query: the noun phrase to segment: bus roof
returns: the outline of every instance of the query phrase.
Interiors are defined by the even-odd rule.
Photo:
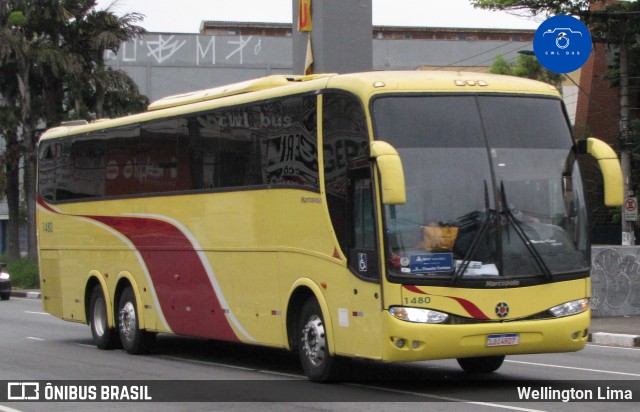
[[[543,95],[560,98],[560,94],[555,87],[542,82],[516,77],[474,72],[434,71],[379,71],[372,72],[345,74],[317,74],[306,76],[284,75],[275,75],[199,91],[166,97],[152,103],[146,112],[115,119],[100,119],[91,123],[78,125],[66,124],[48,130],[42,135],[42,139],[52,138],[121,126],[161,118],[220,107],[236,105],[287,95],[301,93],[328,88],[346,90],[358,95],[365,101],[374,94],[409,92],[460,93],[498,93]]]

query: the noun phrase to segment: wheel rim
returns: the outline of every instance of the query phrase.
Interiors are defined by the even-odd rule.
[[[98,336],[103,336],[106,329],[106,308],[104,300],[102,297],[95,300],[94,306],[93,319],[94,329]]]
[[[319,366],[323,361],[325,357],[326,347],[326,336],[324,327],[321,319],[317,315],[313,315],[308,320],[302,331],[302,336],[301,340],[303,353],[313,366]]]
[[[136,314],[134,305],[130,302],[126,302],[121,309],[119,315],[119,320],[120,332],[122,336],[128,340],[132,340],[135,333],[136,325]]]

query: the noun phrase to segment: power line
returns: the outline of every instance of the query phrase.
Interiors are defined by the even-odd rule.
[[[442,66],[436,68],[433,70],[437,70],[449,67],[454,66],[482,55],[493,51],[506,46],[515,42],[517,42],[513,40],[506,43],[500,44],[500,45],[488,50],[479,53],[465,58],[461,60]]]

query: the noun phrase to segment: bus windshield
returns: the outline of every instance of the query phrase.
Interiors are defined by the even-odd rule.
[[[397,95],[378,97],[372,104],[376,138],[387,141],[397,149],[402,159],[406,182],[407,200],[405,204],[386,206],[384,216],[389,277],[398,281],[415,283],[484,281],[487,286],[516,286],[524,282],[543,282],[561,278],[587,276],[589,265],[585,202],[582,193],[582,184],[569,127],[560,100],[544,97],[466,94],[462,95]]]

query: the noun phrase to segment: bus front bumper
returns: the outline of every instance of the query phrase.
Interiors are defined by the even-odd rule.
[[[571,352],[583,349],[588,340],[590,320],[590,311],[571,316],[553,319],[531,320],[455,325],[425,324],[408,322],[396,319],[386,310],[384,319],[385,329],[385,341],[383,345],[383,359],[387,361],[414,361],[484,356],[562,352]]]

